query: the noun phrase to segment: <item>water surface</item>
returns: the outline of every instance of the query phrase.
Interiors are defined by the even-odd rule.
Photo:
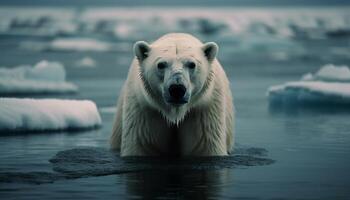
[[[117,166],[108,164],[109,168],[100,163],[89,165],[89,171],[99,169],[95,175],[68,170],[69,164],[60,165],[53,160],[58,153],[79,149],[102,150],[108,158],[108,141],[111,131],[113,116],[113,109],[121,87],[125,79],[132,56],[132,47],[133,39],[110,39],[114,42],[124,42],[131,47],[122,52],[93,52],[37,51],[19,48],[21,42],[36,40],[50,41],[55,36],[45,37],[5,34],[0,36],[1,66],[9,67],[21,64],[33,64],[42,59],[55,60],[66,65],[68,80],[78,85],[80,89],[79,94],[42,96],[36,98],[58,98],[92,99],[100,109],[103,122],[102,129],[79,132],[66,132],[10,134],[0,137],[0,177],[5,181],[0,181],[0,198],[5,199],[67,199],[75,198],[88,199],[105,198],[152,199],[159,198],[164,199],[187,198],[212,199],[348,199],[350,195],[349,189],[350,149],[350,111],[348,107],[330,108],[317,106],[313,108],[293,107],[295,108],[270,107],[266,97],[266,90],[269,86],[293,80],[298,80],[302,74],[315,71],[322,65],[329,63],[350,65],[350,58],[347,54],[350,44],[349,37],[304,38],[302,37],[277,39],[283,43],[262,42],[266,38],[274,38],[275,36],[262,37],[250,36],[245,38],[247,43],[256,41],[258,45],[245,47],[236,44],[243,38],[228,40],[215,35],[200,35],[203,39],[217,41],[220,47],[219,58],[230,80],[236,107],[236,143],[238,147],[251,148],[262,148],[268,151],[264,158],[274,160],[270,165],[227,167],[221,167],[214,169],[217,163],[207,170],[192,170],[173,167],[168,170],[147,170],[139,169],[126,173],[114,173]],[[93,68],[76,67],[76,61],[87,55],[97,61],[97,67]],[[144,40],[153,40],[154,36],[145,34]]]

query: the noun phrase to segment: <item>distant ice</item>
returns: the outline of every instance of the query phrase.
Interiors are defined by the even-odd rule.
[[[3,131],[13,132],[24,131],[49,131],[72,130],[77,130],[90,128],[94,128],[101,125],[101,118],[94,102],[86,100],[70,100],[48,99],[30,99],[8,98],[0,98],[0,130]]]
[[[37,40],[29,41],[24,41],[19,43],[19,48],[31,51],[64,51],[97,52],[104,52],[111,51],[124,52],[128,51],[132,48],[132,44],[128,42],[112,42],[90,38],[84,37],[86,38],[78,37],[68,37],[64,38],[57,38],[50,41],[35,41]]]
[[[152,35],[154,39],[161,34],[169,32],[189,32],[196,35],[207,36],[213,36],[228,35],[232,36],[243,35],[266,35],[275,37],[286,38],[299,37],[303,38],[316,39],[328,37],[346,37],[350,35],[350,25],[348,13],[348,8],[327,8],[258,8],[180,8],[162,7],[162,9],[149,7],[133,8],[113,7],[115,8],[92,8],[80,9],[62,8],[58,9],[46,8],[0,8],[0,34],[30,35],[41,36],[77,36],[79,35],[113,37],[127,39],[137,39],[148,38]]]
[[[73,84],[65,81],[66,76],[66,72],[64,67],[61,63],[57,62],[51,62],[43,60],[33,66],[25,65],[12,68],[0,68],[0,94],[34,94],[57,93],[68,93],[75,92],[79,89]]]
[[[96,67],[96,62],[93,58],[89,57],[83,57],[83,58],[77,61],[76,62],[76,66],[79,67],[88,68],[92,68]]]
[[[110,44],[108,43],[89,38],[58,38],[54,40],[51,43],[49,48],[53,50],[70,51],[108,51],[112,48]]]
[[[75,22],[76,15],[76,11],[72,9],[60,8],[36,8],[12,7],[14,8],[6,7],[2,7],[0,10],[0,26],[1,24],[0,32],[5,34],[16,35],[22,35],[45,36],[66,35],[77,33],[79,25]]]
[[[267,9],[225,8],[208,9],[202,8],[165,8],[160,10],[151,8],[131,8],[127,9],[119,8],[99,8],[87,9],[82,13],[81,17],[84,22],[88,21],[93,22],[108,21],[127,22],[128,26],[118,27],[120,23],[110,24],[117,27],[117,33],[131,37],[144,29],[144,27],[151,27],[157,32],[182,31],[207,35],[216,34],[220,34],[228,32],[243,35],[249,34],[266,35],[272,35],[280,37],[307,37],[309,38],[323,36],[328,36],[330,32],[342,32],[346,33],[349,29],[349,24],[347,16],[348,9],[340,9],[320,9]],[[145,31],[150,31],[149,28]]]
[[[271,103],[292,103],[290,104],[299,103],[311,103],[334,104],[350,104],[350,69],[346,66],[337,66],[329,64],[322,67],[314,74],[309,73],[304,75],[300,81],[290,82],[280,85],[275,86],[271,86],[268,90],[267,94]]]
[[[279,51],[275,51],[277,52],[273,52],[270,54],[270,58],[275,61],[287,61],[289,58],[289,56],[287,52]]]
[[[24,41],[19,43],[19,48],[22,49],[33,51],[41,51],[48,50],[49,48],[49,44],[47,42],[39,41]]]
[[[100,112],[103,113],[114,114],[116,111],[116,107],[115,106],[111,106],[109,107],[103,107],[99,108]]]
[[[343,58],[350,59],[350,47],[330,47],[329,49],[331,54],[335,56],[339,56]]]
[[[286,39],[271,37],[264,36],[244,37],[244,36],[240,38],[239,37],[238,44],[233,50],[237,52],[241,52],[243,51],[247,52],[256,51],[260,52],[263,51],[268,51],[277,52],[280,54],[278,55],[274,55],[271,57],[278,59],[284,59],[287,57],[282,53],[286,54],[287,52],[294,51],[302,51],[298,44],[290,40]]]

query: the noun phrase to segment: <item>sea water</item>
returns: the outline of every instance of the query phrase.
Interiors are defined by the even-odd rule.
[[[128,10],[120,8],[77,9],[71,8],[1,8],[0,66],[9,68],[23,64],[33,65],[41,60],[57,61],[65,65],[68,80],[80,87],[77,94],[44,95],[26,96],[40,98],[89,99],[97,103],[103,122],[102,127],[96,130],[76,132],[58,132],[13,134],[7,133],[0,137],[0,198],[5,199],[53,199],[82,198],[86,199],[105,198],[165,199],[186,198],[211,199],[349,199],[350,139],[350,108],[322,105],[307,107],[298,106],[288,107],[270,105],[266,93],[269,86],[300,79],[303,74],[316,71],[319,67],[329,63],[350,66],[349,8],[279,8],[268,9],[249,8],[241,9],[217,8],[213,11],[187,8],[176,14],[176,9],[165,9],[155,16],[152,8],[135,8]],[[220,48],[218,57],[231,82],[236,113],[235,141],[238,151],[226,160],[172,161],[154,159],[139,160],[127,162],[108,150],[108,142],[111,132],[116,101],[132,60],[132,44],[137,40],[152,41],[161,34],[174,31],[190,32],[203,40],[217,42]],[[96,44],[107,44],[108,48],[94,49],[91,43],[87,51],[76,48],[58,48],[53,43],[56,39],[73,41],[77,38],[81,42],[81,38],[90,38]],[[79,61],[86,58],[93,61],[94,65],[85,67]],[[136,18],[142,15],[141,21]]]

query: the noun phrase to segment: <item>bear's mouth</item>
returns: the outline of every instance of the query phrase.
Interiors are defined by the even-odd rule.
[[[178,100],[171,99],[167,100],[167,103],[174,106],[181,106],[187,103],[188,103],[188,99],[180,99]]]

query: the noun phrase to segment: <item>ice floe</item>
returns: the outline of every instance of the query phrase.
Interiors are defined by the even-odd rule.
[[[50,43],[49,48],[50,50],[71,51],[107,51],[111,50],[112,46],[109,43],[89,38],[57,38]]]
[[[20,66],[12,68],[0,68],[0,95],[33,94],[61,93],[68,93],[75,92],[78,90],[77,86],[73,84],[66,81],[66,72],[64,67],[61,63],[57,62],[51,62],[44,60],[39,62],[33,66],[27,65]]]
[[[288,82],[284,84],[270,87],[267,93],[271,104],[272,103],[276,103],[293,104],[297,103],[316,104],[322,103],[323,104],[330,104],[334,105],[339,104],[350,104],[350,69],[346,66],[337,66],[329,64],[322,67],[314,74],[309,73],[304,75],[303,76],[300,81]]]
[[[72,52],[70,51],[83,52],[104,52],[111,51],[124,52],[132,50],[132,44],[127,42],[112,42],[104,40],[100,40],[86,37],[66,37],[64,38],[56,38],[51,41],[40,41],[34,40],[24,41],[19,43],[19,48],[21,49],[33,51],[67,51]]]
[[[79,67],[88,68],[92,68],[96,67],[96,62],[93,58],[89,57],[84,57],[81,59],[76,61],[76,66]]]
[[[80,130],[84,129],[95,128],[101,125],[101,118],[94,102],[87,100],[71,100],[49,99],[31,99],[9,98],[0,98],[0,131],[5,132],[52,131],[73,130]]]
[[[303,76],[302,79],[302,80],[309,81],[315,80],[333,82],[350,82],[350,70],[346,65],[338,66],[331,64],[327,64],[318,70],[315,74],[311,74],[309,73]]]

